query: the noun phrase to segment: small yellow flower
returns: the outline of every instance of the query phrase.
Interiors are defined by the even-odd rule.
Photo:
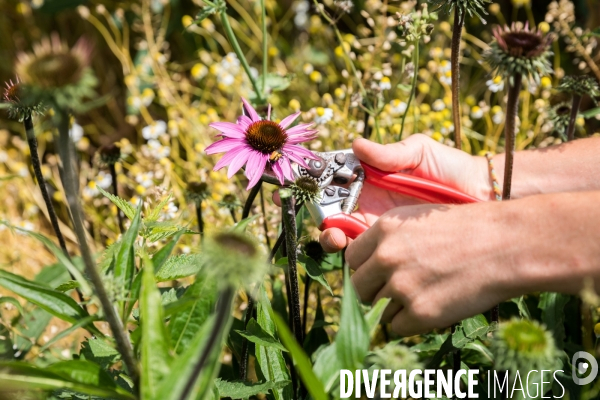
[[[466,104],[470,106],[474,106],[476,103],[477,102],[475,97],[472,95],[468,95],[465,100]]]
[[[497,105],[496,105],[491,108],[491,112],[492,114],[496,114],[500,112],[504,112],[503,111],[502,107],[501,107]]]
[[[144,195],[146,193],[146,189],[145,187],[141,185],[137,185],[135,188],[136,193],[138,193],[140,195]]]
[[[325,113],[325,108],[321,107],[317,107],[316,110],[317,115],[319,116],[323,116]]]
[[[318,83],[322,81],[322,76],[320,72],[318,71],[314,71],[310,73],[309,77],[313,82]]]
[[[334,92],[335,97],[339,99],[344,99],[346,94],[344,90],[343,89],[338,87],[338,88],[335,89]]]
[[[440,24],[440,30],[443,32],[450,32],[451,28],[451,25],[446,21],[442,21]]]
[[[511,0],[512,4],[517,8],[523,7],[525,6],[529,7],[530,5],[530,0]]]
[[[545,76],[541,78],[541,87],[545,89],[553,87],[552,86],[552,79],[547,76]]]
[[[432,139],[438,141],[438,142],[442,142],[444,139],[443,135],[439,132],[437,132],[437,131],[433,133],[431,137]]]
[[[182,18],[182,26],[183,24],[184,28],[187,28],[192,25],[194,20],[193,19],[192,17],[188,15],[184,15]]]
[[[57,191],[53,193],[53,199],[57,202],[61,202],[63,201],[63,197],[61,192]]]
[[[550,31],[550,27],[549,23],[543,21],[539,23],[538,28],[544,34],[549,32]]]
[[[272,46],[273,47],[269,47],[268,52],[268,54],[270,57],[274,57],[278,55],[279,54],[279,50],[276,47]]]
[[[288,107],[296,112],[299,111],[301,106],[299,101],[297,99],[293,99],[289,101],[288,106]]]
[[[579,117],[578,119],[577,117],[576,123],[577,125],[582,127],[585,126],[585,119],[583,117]]]
[[[195,151],[198,153],[203,153],[205,148],[205,146],[204,145],[200,143],[196,143],[194,147]]]
[[[355,39],[355,36],[351,34],[347,33],[349,34],[345,34],[343,37],[344,42],[351,44],[354,43]]]
[[[420,111],[422,114],[426,114],[430,112],[431,111],[431,107],[426,103],[422,103],[420,106]]]
[[[400,134],[401,128],[401,124],[397,123],[395,124],[393,124],[391,128],[391,132],[396,135]]]
[[[491,14],[495,15],[500,14],[501,10],[500,5],[496,3],[492,3],[489,7],[489,10]]]
[[[322,96],[322,99],[323,103],[329,106],[330,105],[333,103],[333,99],[331,95],[332,94],[326,93]]]

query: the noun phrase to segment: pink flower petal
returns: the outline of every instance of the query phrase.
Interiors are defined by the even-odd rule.
[[[249,151],[247,146],[240,146],[226,153],[217,163],[213,169],[215,171],[216,171],[231,163],[235,158],[237,155],[245,151]]]
[[[287,156],[289,159],[295,162],[301,166],[308,169],[310,167],[309,166],[304,159],[304,158],[298,155],[296,155],[292,153],[288,153]]]
[[[241,139],[245,139],[245,130],[239,125],[233,123],[225,122],[215,122],[208,125],[211,127],[217,129],[222,132],[222,135],[227,137]]]
[[[233,149],[238,146],[244,146],[245,142],[241,140],[237,139],[227,139],[227,138],[215,142],[207,147],[205,150],[206,154],[210,155],[225,152]]]
[[[261,120],[261,119],[256,111],[245,98],[241,98],[243,104],[243,108],[245,112],[245,116],[246,115],[254,122]]]
[[[245,131],[251,123],[252,124],[253,121],[248,117],[244,115],[241,115],[237,120],[237,124],[241,126]]]
[[[318,157],[311,151],[300,146],[296,145],[291,145],[287,144],[283,146],[283,150],[288,153],[291,153],[299,155],[306,158],[313,159],[318,159]]]
[[[292,123],[296,120],[301,113],[299,112],[297,112],[283,119],[279,124],[281,128],[285,129]]]
[[[246,190],[248,190],[257,184],[261,179],[265,169],[268,158],[268,155],[264,155],[260,153],[256,152],[251,156],[251,161],[253,156],[255,160],[253,164],[254,166],[252,170],[252,177],[249,177],[248,174],[246,175],[249,179],[249,183]],[[247,173],[250,168],[250,159],[246,168]]]
[[[281,167],[279,162],[277,162],[271,164],[271,167],[275,175],[278,179],[281,185],[283,186],[285,182],[284,172],[283,171]]]
[[[294,180],[294,176],[292,168],[290,162],[288,158],[284,157],[284,158],[280,159],[279,163],[283,173],[284,177],[292,181]]]
[[[297,144],[309,141],[316,138],[317,137],[316,133],[311,135],[306,135],[308,136],[300,135],[295,136],[291,137],[288,137],[286,144],[291,145]]]
[[[229,179],[238,172],[247,161],[250,156],[253,152],[249,149],[246,149],[248,150],[239,154],[235,158],[230,164],[229,166],[227,175],[228,179]]]
[[[297,134],[302,133],[312,127],[314,125],[311,123],[307,123],[303,124],[300,124],[293,127],[285,131],[288,135],[288,136]]]

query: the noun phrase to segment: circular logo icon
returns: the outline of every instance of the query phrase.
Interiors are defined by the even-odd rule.
[[[598,364],[595,358],[591,354],[581,351],[574,354],[572,360],[572,377],[574,382],[578,385],[586,385],[590,383],[595,379],[598,374]],[[585,378],[581,376],[583,376],[588,373],[589,370],[589,375]]]

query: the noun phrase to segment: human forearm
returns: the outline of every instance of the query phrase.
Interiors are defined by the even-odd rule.
[[[514,160],[512,189],[511,198],[519,198],[539,194],[591,190],[600,190],[600,180],[596,178],[600,173],[600,159],[597,155],[600,151],[600,138],[588,138],[541,149],[529,150],[516,152]],[[502,185],[504,173],[505,159],[504,154],[499,154],[494,157],[495,167],[500,185]]]

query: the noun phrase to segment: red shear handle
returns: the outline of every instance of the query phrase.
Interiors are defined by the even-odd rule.
[[[332,228],[337,228],[343,231],[346,236],[353,239],[357,237],[369,228],[367,224],[361,221],[350,215],[344,214],[338,214],[325,218],[323,222],[319,228],[322,231]]]
[[[395,192],[426,201],[430,203],[451,204],[459,204],[479,202],[480,200],[457,190],[428,180],[401,173],[387,172],[382,171],[365,163],[361,163],[365,172],[366,182],[383,189]]]

